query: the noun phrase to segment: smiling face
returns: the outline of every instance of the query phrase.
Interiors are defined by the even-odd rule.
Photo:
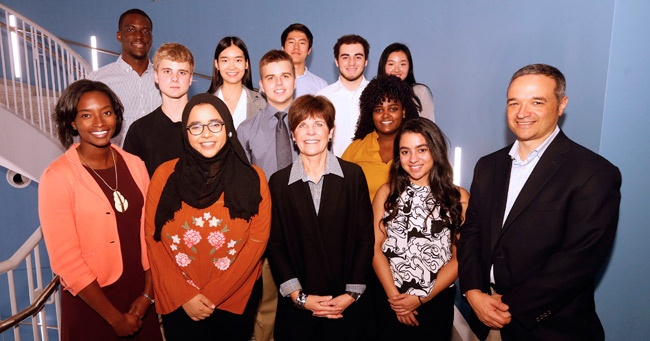
[[[344,44],[340,46],[339,55],[335,62],[340,72],[341,77],[351,82],[359,79],[362,75],[364,70],[367,65],[367,59],[365,55],[363,45],[356,43],[354,44]]]
[[[334,129],[330,130],[327,125],[326,121],[321,117],[313,115],[298,123],[298,124],[292,133],[295,141],[302,155],[309,156],[317,156],[327,152],[328,142],[332,138]]]
[[[240,84],[249,66],[249,64],[245,57],[244,52],[237,46],[233,44],[224,50],[219,54],[218,59],[214,61],[216,67],[219,71],[224,83],[235,84]]]
[[[190,145],[203,156],[207,158],[213,158],[223,147],[227,141],[226,134],[227,134],[225,126],[222,126],[220,132],[216,133],[211,132],[209,128],[205,125],[201,134],[197,136],[190,134],[189,130],[186,132]],[[218,111],[211,104],[198,104],[189,113],[187,126],[198,124],[206,125],[215,122],[224,122]]]
[[[293,31],[287,34],[287,38],[284,43],[283,50],[289,54],[292,58],[294,64],[299,64],[304,63],[311,50],[309,47],[309,41],[307,36],[304,32],[300,31]]]
[[[532,74],[519,77],[513,80],[509,87],[507,95],[507,118],[509,127],[527,151],[532,151],[553,133],[559,119],[568,103],[566,95],[559,103],[555,94],[555,80],[549,76]]]
[[[117,116],[114,112],[112,104],[108,96],[102,92],[95,91],[84,93],[81,97],[77,105],[77,113],[75,118],[71,125],[79,133],[80,143],[80,148],[84,149],[90,147],[102,148],[110,145],[110,140],[115,132],[117,121]]]
[[[404,51],[396,51],[389,54],[386,62],[385,69],[386,74],[393,75],[398,77],[402,80],[406,80],[410,66],[407,55]]]
[[[433,158],[426,140],[420,133],[406,132],[401,135],[399,143],[399,148],[400,162],[401,166],[409,176],[411,182],[419,186],[429,186],[429,174],[433,168],[434,162]]]
[[[117,33],[117,40],[121,42],[122,46],[122,54],[124,59],[148,59],[152,43],[152,26],[150,21],[145,17],[139,14],[132,13],[125,16],[123,20],[122,25]]]
[[[285,110],[292,102],[295,85],[295,78],[292,63],[286,60],[281,60],[283,61],[267,63],[260,71],[262,78],[259,83],[261,90],[266,94],[268,102],[275,108],[279,110]]]
[[[160,63],[154,74],[154,80],[159,86],[159,88],[163,96],[170,98],[177,99],[186,95],[192,82],[192,77],[191,66],[189,62],[175,62],[164,58]]]
[[[394,135],[402,124],[402,120],[405,116],[405,110],[399,100],[389,100],[385,99],[382,103],[376,105],[373,111],[373,120],[376,132],[381,135]]]

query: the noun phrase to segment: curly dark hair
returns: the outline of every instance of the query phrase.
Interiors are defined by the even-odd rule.
[[[452,243],[457,243],[457,236],[462,220],[462,207],[460,201],[460,192],[453,182],[453,170],[447,156],[447,139],[435,123],[426,118],[420,117],[406,122],[402,125],[394,141],[393,161],[389,173],[390,190],[384,206],[388,215],[382,220],[385,225],[397,216],[399,197],[406,189],[410,181],[408,173],[401,167],[399,144],[401,136],[405,133],[416,133],[422,135],[426,141],[434,163],[428,177],[431,194],[440,210],[439,214],[446,226],[450,229]]]
[[[405,110],[405,117],[401,124],[408,120],[419,117],[420,106],[412,87],[398,77],[391,75],[385,75],[376,77],[370,81],[360,96],[360,114],[353,140],[362,139],[368,134],[375,130],[373,115],[374,108],[386,100],[392,100],[399,101]]]
[[[120,133],[123,120],[124,107],[117,96],[108,86],[101,82],[82,79],[71,84],[64,90],[55,107],[53,115],[56,123],[58,136],[60,143],[67,149],[73,142],[73,136],[77,136],[78,132],[72,127],[72,123],[75,119],[77,115],[77,106],[81,98],[85,93],[92,92],[100,92],[105,94],[111,102],[112,107],[117,119],[115,130],[112,137],[116,136]]]

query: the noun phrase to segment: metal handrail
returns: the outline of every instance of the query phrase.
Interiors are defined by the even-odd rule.
[[[0,334],[18,324],[29,317],[37,314],[43,307],[46,303],[49,298],[56,292],[59,286],[60,278],[57,274],[52,280],[35,300],[26,308],[20,312],[4,320],[0,321]]]
[[[120,55],[119,53],[108,50],[97,48],[81,43],[61,38],[60,37],[61,40],[70,45],[78,46],[81,47],[89,49],[93,49],[99,52],[110,55],[118,56]],[[202,78],[209,80],[213,79],[209,76],[196,72],[194,72],[193,75]]]

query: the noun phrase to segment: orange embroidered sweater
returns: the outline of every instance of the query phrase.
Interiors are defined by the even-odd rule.
[[[203,209],[196,209],[183,202],[180,210],[174,214],[174,218],[163,226],[160,243],[153,240],[155,215],[162,191],[178,159],[161,164],[155,172],[150,185],[145,210],[145,237],[147,244],[153,279],[157,312],[161,314],[171,313],[193,297],[200,293],[212,301],[219,309],[242,315],[255,282],[261,274],[262,258],[269,237],[271,221],[271,199],[265,175],[259,168],[254,167],[259,175],[261,200],[258,214],[252,217],[249,222],[243,219],[230,219],[229,210],[224,206],[223,195],[210,207]]]

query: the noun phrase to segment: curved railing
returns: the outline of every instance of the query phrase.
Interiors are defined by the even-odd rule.
[[[43,237],[40,225],[36,230],[18,250],[7,260],[0,262],[0,275],[7,274],[9,295],[12,316],[6,320],[0,321],[0,333],[13,327],[14,340],[20,340],[20,333],[19,324],[31,317],[31,321],[24,324],[31,325],[33,340],[48,340],[48,328],[58,328],[58,323],[60,316],[59,296],[57,295],[59,280],[58,276],[54,276],[51,282],[44,288],[39,244]],[[19,312],[16,291],[16,281],[13,273],[25,262],[29,300],[28,307]],[[46,314],[43,308],[47,304],[55,304],[55,320],[53,325],[48,326]]]
[[[0,3],[0,103],[18,116],[31,124],[56,141],[55,131],[51,117],[56,101],[64,89],[71,83],[79,79],[83,79],[90,70],[89,65],[65,43],[35,23],[4,5]]]

